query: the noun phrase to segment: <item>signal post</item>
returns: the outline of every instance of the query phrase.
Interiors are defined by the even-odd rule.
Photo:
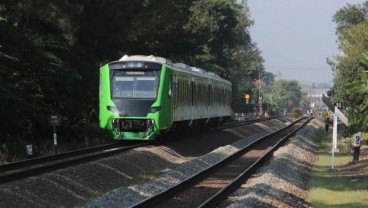
[[[330,110],[334,112],[333,119],[333,132],[332,145],[332,149],[331,151],[332,153],[331,168],[334,169],[334,155],[335,151],[337,148],[337,118],[339,118],[347,127],[348,125],[348,118],[338,109],[343,107],[341,104],[337,105],[334,105],[324,94],[322,97],[322,101],[327,105]]]

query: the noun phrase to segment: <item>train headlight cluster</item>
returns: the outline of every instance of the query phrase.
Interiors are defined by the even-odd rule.
[[[121,124],[120,119],[114,119],[112,123],[113,123],[113,127],[115,128],[119,128],[120,126],[120,122]]]
[[[123,131],[131,131],[135,132],[146,131],[149,129],[153,130],[155,121],[152,119],[124,119],[116,118],[118,119],[113,119],[112,122],[113,128],[114,128],[120,132]]]
[[[114,106],[107,106],[107,110],[108,110],[113,113],[118,113],[119,112],[117,108]]]
[[[151,107],[149,111],[149,113],[154,113],[160,111],[161,107],[159,106],[155,107]]]
[[[148,119],[146,120],[147,128],[153,128],[154,126],[154,120],[152,119]]]

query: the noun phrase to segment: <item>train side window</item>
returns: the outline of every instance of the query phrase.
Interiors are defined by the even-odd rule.
[[[191,89],[190,82],[188,79],[188,82],[185,82],[186,86],[186,98],[185,100],[187,101],[187,105],[190,105],[192,101],[192,98],[190,97],[191,95],[191,91],[190,91]]]
[[[183,79],[182,86],[182,101],[181,101],[184,106],[187,99],[187,85],[185,81]]]
[[[176,75],[175,78],[175,83],[174,81],[173,86],[174,100],[174,107],[176,108],[177,107],[178,97],[177,84]]]
[[[191,81],[190,89],[192,90],[190,90],[191,96],[191,106],[194,106],[194,83],[195,82]]]
[[[198,93],[200,93],[199,90],[198,82],[195,82],[193,83],[194,87],[193,85],[194,89],[193,92],[194,106],[197,106],[199,102],[198,103],[199,99],[198,98],[200,94]]]
[[[212,85],[211,84],[210,91],[210,96],[211,94],[210,99],[210,105],[213,106],[214,100],[213,96],[214,98],[214,89]]]
[[[203,105],[207,106],[205,105],[207,105],[208,96],[207,98],[208,92],[208,90],[206,85],[204,82],[203,87],[204,91],[203,98]]]
[[[213,104],[214,106],[217,105],[217,96],[218,98],[217,92],[217,88],[215,87],[213,87],[213,96],[214,94],[213,99]]]
[[[208,88],[208,101],[207,105],[210,106],[211,104],[211,86],[209,83]]]
[[[185,81],[183,81],[183,100],[182,101],[183,105],[187,102],[188,98],[187,100],[187,90],[188,92],[187,87],[187,82]]]
[[[188,100],[189,100],[187,97],[187,92],[188,94],[187,90],[188,92],[187,86],[188,88],[187,83],[186,81],[183,81],[183,98],[182,102],[184,106],[187,101]]]
[[[195,90],[196,98],[196,104],[198,107],[201,103],[201,86],[199,82],[197,82],[196,85],[196,92]]]
[[[207,98],[206,100],[207,90],[205,83],[202,83],[202,93],[201,97],[202,101],[202,105],[206,106],[204,105],[206,105]]]
[[[203,102],[203,90],[202,83],[199,83],[199,93],[198,98],[199,102],[199,106],[201,106]]]
[[[187,96],[187,84],[186,80],[183,80],[182,83],[183,92],[182,90],[183,94],[182,95],[182,105],[186,105],[187,99],[188,101]]]
[[[224,98],[225,92],[224,94],[224,89],[222,86],[220,89],[221,93],[219,94],[221,94],[221,98]],[[221,102],[221,104],[219,105],[224,106],[224,101],[226,100],[222,99],[220,100]]]
[[[179,105],[183,105],[182,104],[184,97],[184,89],[185,91],[183,83],[180,79],[179,83],[178,87],[179,86],[178,92],[179,90],[179,102],[178,100]]]

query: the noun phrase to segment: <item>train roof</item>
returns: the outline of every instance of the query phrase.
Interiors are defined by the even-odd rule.
[[[143,55],[134,55],[128,56],[130,55],[124,55],[123,57],[118,60],[121,61],[143,61],[156,62],[158,63],[172,65],[172,61],[169,59],[161,57],[159,57],[151,55],[147,56]]]
[[[199,68],[195,67],[192,67],[183,63],[174,63],[169,59],[161,57],[150,55],[149,56],[143,55],[134,55],[128,56],[130,55],[124,55],[123,57],[118,60],[119,61],[143,61],[154,62],[162,64],[165,64],[172,67],[173,69],[186,72],[189,73],[198,74],[205,77],[215,78],[216,79],[229,82],[230,83],[228,80],[224,79],[217,74],[216,73]]]
[[[189,73],[196,74],[200,76],[211,78],[227,82],[231,83],[229,81],[221,77],[217,74],[213,72],[207,71],[203,69],[195,67],[192,67],[182,63],[175,63],[172,65],[173,69],[186,72]]]

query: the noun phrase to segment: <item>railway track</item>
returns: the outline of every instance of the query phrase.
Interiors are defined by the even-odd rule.
[[[139,147],[144,146],[149,144],[147,143],[142,143],[134,145],[128,146],[121,146],[121,144],[115,143],[111,143],[113,144],[102,145],[79,150],[62,153],[54,155],[35,158],[7,164],[0,166],[0,184],[1,184],[36,175],[67,167],[83,163],[117,154]]]
[[[219,129],[223,129],[236,127],[240,126],[254,123],[261,122],[277,118],[278,117],[269,117],[267,118],[262,118],[254,119],[243,121],[238,121],[230,122],[226,123],[220,127],[219,128]]]
[[[63,168],[87,162],[114,155],[139,147],[145,146],[150,143],[145,142],[134,145],[128,146],[121,146],[121,143],[114,143],[87,148],[79,150],[62,153],[25,160],[11,163],[0,166],[0,184],[1,184],[21,179]],[[239,122],[228,123],[220,127],[222,129],[226,128],[230,128],[263,121],[271,119],[269,118],[261,118],[263,119],[258,119]],[[156,145],[161,143],[162,141],[156,143]]]
[[[174,207],[180,205],[180,207],[214,207],[239,186],[256,170],[269,158],[271,157],[273,152],[287,140],[291,136],[312,119],[310,118],[302,118],[283,129],[270,134],[261,138],[235,153],[229,157],[202,171],[196,174],[180,183],[165,190],[132,206],[133,207]]]

